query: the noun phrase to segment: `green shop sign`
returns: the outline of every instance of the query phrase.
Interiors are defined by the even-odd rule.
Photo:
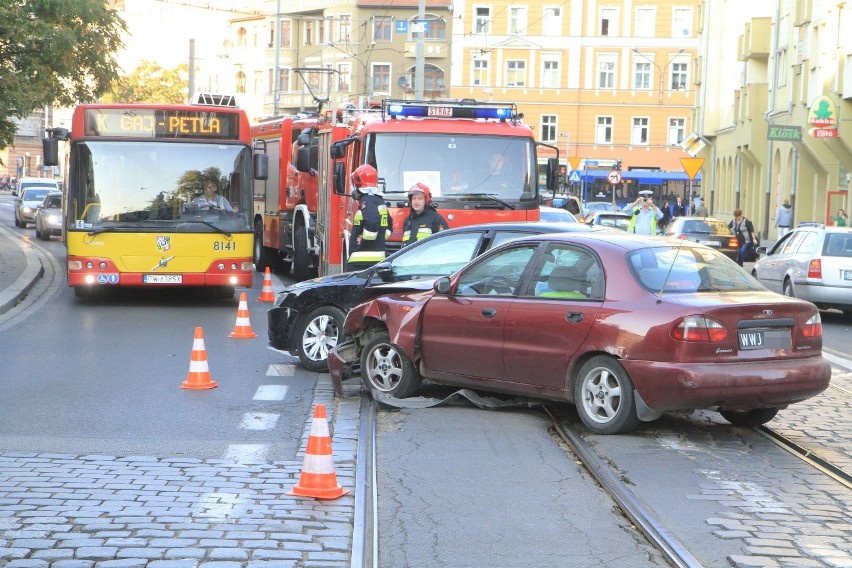
[[[767,139],[771,141],[783,141],[802,142],[802,127],[798,126],[776,125],[769,124]]]

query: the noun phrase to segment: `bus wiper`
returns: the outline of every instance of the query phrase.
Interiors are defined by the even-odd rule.
[[[184,223],[200,223],[212,228],[216,231],[221,233],[228,237],[231,237],[231,233],[227,231],[208,221],[201,219],[185,219],[181,221]]]
[[[115,231],[118,232],[125,229],[141,229],[144,227],[137,225],[133,225],[124,224],[120,225],[116,225],[102,226],[98,228],[94,228],[87,233],[87,235],[92,236],[102,233]]]
[[[499,198],[494,194],[486,193],[468,193],[463,196],[468,196],[483,197],[495,202],[502,206],[513,210],[517,207],[504,201]]]

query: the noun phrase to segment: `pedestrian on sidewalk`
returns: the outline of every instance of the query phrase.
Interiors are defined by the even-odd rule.
[[[778,207],[776,214],[776,225],[778,233],[778,239],[780,240],[790,229],[792,225],[793,212],[789,200],[784,200],[783,204]]]
[[[734,218],[728,225],[736,237],[738,242],[738,255],[737,262],[741,267],[749,256],[750,250],[758,244],[753,225],[751,221],[744,217],[742,209],[737,208],[734,212]]]

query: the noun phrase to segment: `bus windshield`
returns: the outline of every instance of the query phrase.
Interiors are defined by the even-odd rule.
[[[250,149],[242,144],[176,143],[149,141],[99,141],[85,140],[72,145],[72,168],[68,190],[66,216],[69,230],[103,231],[164,230],[183,232],[209,232],[214,231],[251,232],[251,191],[252,177]],[[215,185],[215,190],[205,194],[204,185]]]
[[[386,197],[390,199],[405,198],[406,190],[417,182],[425,183],[430,188],[433,200],[438,202],[446,200],[482,200],[484,195],[489,195],[509,204],[521,201],[537,201],[538,194],[535,151],[532,139],[517,137],[449,134],[427,134],[419,133],[374,133],[367,139],[366,162],[375,165]]]

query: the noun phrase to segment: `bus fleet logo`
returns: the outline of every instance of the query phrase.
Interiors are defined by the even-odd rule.
[[[166,235],[161,235],[156,238],[156,247],[159,252],[168,252],[171,248],[171,237]]]

